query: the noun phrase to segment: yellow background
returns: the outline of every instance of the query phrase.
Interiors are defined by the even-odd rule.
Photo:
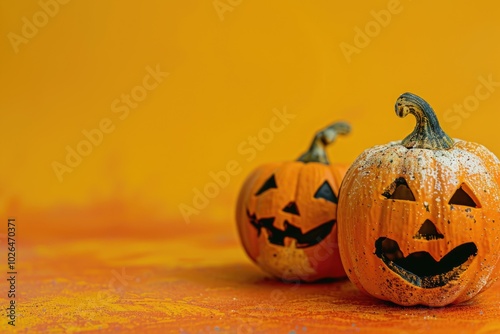
[[[393,5],[391,1],[350,2],[308,1],[219,0],[219,12],[211,0],[126,2],[122,1],[72,1],[59,5],[58,11],[26,42],[14,47],[9,36],[22,35],[23,16],[31,23],[46,1],[0,1],[0,107],[1,117],[0,202],[3,215],[23,217],[34,227],[42,217],[55,234],[66,229],[70,232],[90,228],[92,221],[78,220],[82,216],[100,217],[99,228],[113,227],[113,219],[145,229],[161,226],[167,230],[176,226],[203,226],[207,221],[233,226],[233,208],[239,188],[248,172],[262,163],[295,159],[307,148],[315,131],[338,119],[348,120],[354,129],[351,135],[340,139],[329,150],[331,161],[350,163],[364,148],[404,138],[414,127],[414,118],[400,120],[394,113],[394,102],[401,93],[409,91],[420,95],[434,107],[444,129],[453,137],[480,142],[500,156],[500,142],[496,136],[500,87],[496,87],[467,117],[452,121],[445,116],[446,111],[474,95],[482,77],[500,81],[499,7],[492,2],[448,1],[401,1],[385,26],[376,21],[373,15]],[[95,129],[104,118],[110,118],[116,127],[71,173],[65,173],[60,183],[52,167],[54,161],[65,163],[67,145],[74,148],[85,138],[81,131]],[[211,180],[209,173],[221,171],[234,159],[242,168],[209,204],[190,217],[192,225],[186,225],[179,211],[179,204],[193,205],[194,189],[202,190]],[[147,67],[157,67],[170,74],[122,122],[110,107],[113,101],[142,83]],[[269,125],[274,109],[284,109],[296,117],[250,161],[237,150],[240,145]],[[356,28],[363,30],[371,26],[369,42],[348,60],[341,50],[342,42],[355,46]]]

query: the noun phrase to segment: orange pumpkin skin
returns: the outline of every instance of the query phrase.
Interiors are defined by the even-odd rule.
[[[500,253],[500,173],[498,159],[482,145],[453,139],[448,149],[434,149],[404,146],[404,141],[374,147],[361,154],[346,173],[339,196],[338,219],[340,253],[343,264],[349,278],[359,289],[377,298],[408,306],[419,304],[431,306],[442,306],[466,301],[485,289],[495,280]]]
[[[313,282],[321,279],[345,277],[337,245],[337,234],[336,213],[338,190],[348,166],[337,164],[327,164],[320,162],[287,161],[287,162],[266,164],[255,169],[247,178],[239,194],[236,212],[236,218],[240,239],[249,257],[266,272],[285,281]]]

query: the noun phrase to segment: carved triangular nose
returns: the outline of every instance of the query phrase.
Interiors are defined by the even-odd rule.
[[[285,212],[299,216],[300,216],[296,203],[292,201],[293,202],[288,203],[282,210],[284,212]]]
[[[431,221],[427,219],[422,225],[417,233],[414,237],[414,239],[422,239],[431,240],[440,239],[444,238],[443,234],[439,233],[434,223]]]

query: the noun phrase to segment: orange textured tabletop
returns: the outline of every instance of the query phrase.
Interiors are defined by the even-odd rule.
[[[486,149],[500,158],[500,42],[500,1],[434,1],[400,0],[346,1],[196,0],[162,1],[82,0],[0,1],[0,310],[0,333],[268,333],[291,334],[334,333],[394,333],[500,334],[500,281],[465,303],[443,307],[403,307],[362,294],[356,286],[411,304],[423,290],[415,284],[399,284],[402,279],[424,282],[426,302],[447,303],[458,291],[468,298],[486,284],[500,256],[500,164]],[[242,242],[260,265],[276,275],[297,274],[288,263],[297,263],[307,279],[333,277],[344,273],[340,254],[355,285],[346,279],[319,283],[286,283],[265,273],[248,258],[237,233],[242,231]],[[395,278],[385,284],[380,274],[384,270]],[[354,166],[341,189],[346,167]],[[451,282],[459,275],[466,284]],[[330,250],[320,257],[316,250]],[[16,227],[8,230],[11,217]]]
[[[18,298],[16,329],[20,332],[42,332],[67,333],[81,332],[178,333],[287,333],[291,334],[332,333],[500,333],[500,284],[495,285],[468,303],[442,308],[414,307],[400,307],[363,295],[347,280],[317,284],[301,284],[285,283],[268,277],[249,261],[239,243],[235,229],[217,225],[201,227],[198,233],[192,226],[186,225],[163,235],[150,236],[144,235],[139,238],[116,237],[98,238],[88,236],[78,239],[44,239],[20,243]],[[12,327],[2,320],[0,327],[2,332]],[[5,306],[7,299],[1,298],[0,303]]]

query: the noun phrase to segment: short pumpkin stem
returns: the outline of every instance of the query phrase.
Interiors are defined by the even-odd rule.
[[[427,102],[418,96],[411,93],[403,93],[398,99],[395,105],[395,111],[398,116],[402,118],[405,117],[409,114],[413,114],[416,118],[417,123],[412,133],[405,138],[401,144],[407,148],[419,148],[436,150],[445,149],[449,149],[454,145],[454,141],[444,132],[440,126],[433,109]]]
[[[345,135],[349,134],[351,130],[351,126],[346,122],[335,122],[329,126],[317,132],[308,151],[301,155],[298,160],[306,163],[311,162],[318,162],[323,163],[328,165],[329,161],[327,157],[325,149],[329,144],[333,143],[338,135]]]

